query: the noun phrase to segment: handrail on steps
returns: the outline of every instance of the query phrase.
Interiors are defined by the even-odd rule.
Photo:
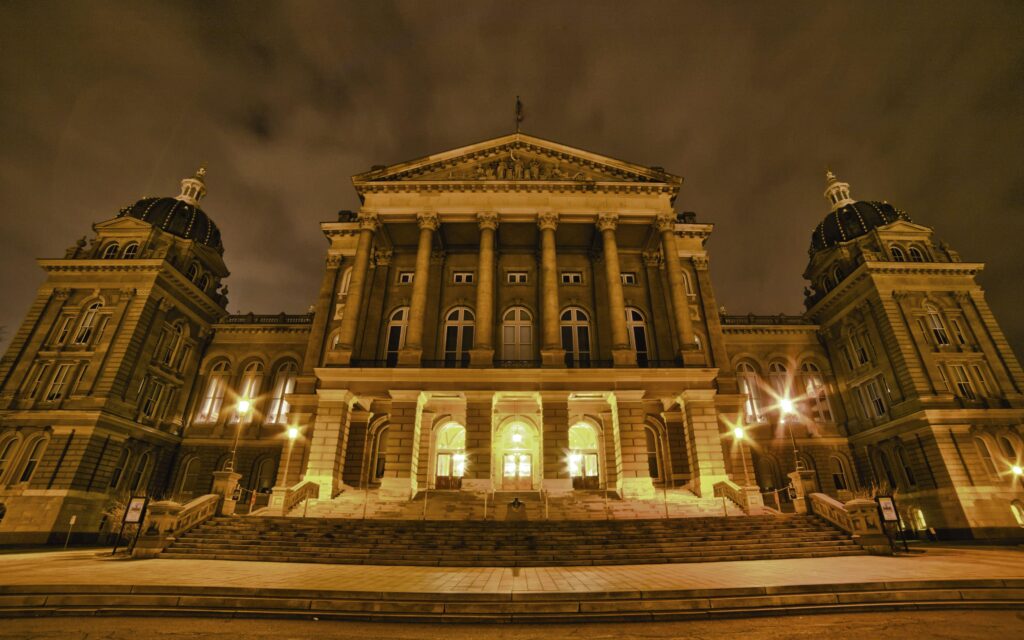
[[[761,515],[766,513],[759,487],[753,486],[747,487],[743,487],[727,479],[715,483],[713,487],[715,497],[724,497],[730,500],[740,507],[747,515]]]

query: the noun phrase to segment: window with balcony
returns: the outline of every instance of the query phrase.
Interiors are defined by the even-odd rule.
[[[408,323],[409,307],[400,307],[393,312],[389,320],[385,342],[385,364],[389,367],[393,367],[397,366],[400,351],[404,348]]]
[[[566,367],[589,367],[591,350],[590,339],[590,326],[588,314],[582,309],[578,307],[570,307],[563,311],[560,318],[560,324],[562,347],[565,352]]]
[[[475,317],[472,311],[467,307],[458,307],[449,312],[445,320],[444,366],[449,367],[464,367],[469,365],[469,352],[473,349],[474,343]]]
[[[647,367],[649,363],[649,354],[650,348],[645,318],[642,312],[638,309],[631,307],[627,307],[625,311],[626,317],[626,324],[630,347],[635,354],[638,366],[643,367]]]
[[[513,307],[506,311],[502,320],[502,341],[503,345],[502,358],[508,361],[530,361],[534,359],[533,328],[532,314],[524,307]]]

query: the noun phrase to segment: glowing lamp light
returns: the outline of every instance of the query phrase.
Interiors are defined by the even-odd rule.
[[[737,440],[741,440],[745,438],[745,430],[739,427],[735,427],[733,431],[733,435]]]
[[[1019,476],[1024,476],[1024,469],[1019,465],[1013,465],[1011,468],[1012,473],[1016,476],[1021,477]]]
[[[789,414],[794,412],[795,406],[792,400],[788,398],[782,398],[780,402],[780,408],[783,414]]]
[[[517,443],[517,444],[522,442],[523,441],[523,437],[521,433],[513,433],[511,437],[512,442]]]
[[[237,403],[238,412],[243,414],[248,413],[251,408],[251,402],[247,399],[244,398]]]
[[[574,476],[579,473],[580,465],[582,458],[582,454],[570,454],[568,458],[570,475]]]
[[[287,435],[288,439],[293,441],[298,438],[299,433],[299,429],[296,427],[289,427],[287,430]]]

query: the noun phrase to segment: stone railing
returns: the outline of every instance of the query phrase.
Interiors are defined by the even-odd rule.
[[[150,504],[142,532],[133,550],[132,557],[139,558],[155,557],[179,536],[216,515],[222,496],[215,494],[208,494],[194,499],[183,505],[173,501],[158,501]]]
[[[868,499],[854,499],[844,504],[822,493],[810,493],[808,502],[811,512],[852,535],[853,540],[871,553],[892,555],[892,546],[883,529],[875,501]]]
[[[725,497],[738,505],[747,515],[760,515],[765,513],[765,509],[759,487],[755,486],[743,487],[729,480],[724,480],[714,484],[714,495],[717,497]]]
[[[303,480],[291,487],[274,487],[269,506],[265,509],[281,515],[286,515],[299,504],[306,500],[319,498],[320,485],[312,480]]]

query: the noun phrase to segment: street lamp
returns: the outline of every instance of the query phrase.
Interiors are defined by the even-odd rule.
[[[741,427],[735,427],[733,430],[733,434],[741,452],[741,460],[743,465],[745,480],[745,486],[750,486],[749,472],[746,459],[746,452],[744,448],[745,430]]]
[[[252,403],[247,397],[243,397],[236,405],[236,411],[237,423],[235,436],[231,453],[230,466],[229,470],[234,472],[238,444],[243,421],[246,415],[251,411]]]
[[[1015,464],[1011,466],[1011,471],[1015,479],[1019,481],[1021,480],[1022,476],[1024,476],[1024,469],[1020,464]]]
[[[289,441],[288,452],[286,459],[286,464],[283,478],[284,486],[287,486],[290,463],[293,448],[295,441],[299,435],[300,431],[296,426],[290,426],[287,430],[287,437]]]
[[[780,420],[788,429],[791,437],[791,441],[793,448],[795,470],[799,471],[803,470],[803,465],[800,459],[792,424],[787,425],[787,420],[787,416],[795,413],[795,403],[788,397],[782,397],[779,402],[780,414]]]

